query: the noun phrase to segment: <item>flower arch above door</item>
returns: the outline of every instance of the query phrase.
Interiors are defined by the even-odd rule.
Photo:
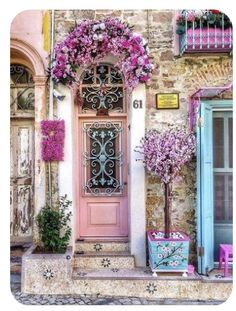
[[[70,85],[77,82],[78,83],[76,70],[81,66],[87,67],[103,59],[106,55],[111,54],[119,58],[116,65],[122,72],[125,78],[125,86],[132,89],[140,83],[145,83],[150,79],[154,67],[150,60],[147,45],[142,37],[132,31],[132,27],[118,19],[113,18],[109,18],[102,21],[84,20],[60,42],[54,47],[54,56],[49,73],[54,81],[66,85]]]

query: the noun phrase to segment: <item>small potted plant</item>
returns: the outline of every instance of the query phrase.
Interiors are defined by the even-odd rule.
[[[73,203],[67,199],[67,195],[60,197],[57,208],[53,208],[47,204],[44,208],[43,207],[37,216],[36,219],[38,227],[39,235],[40,240],[38,245],[34,252],[53,253],[63,253],[65,252],[69,242],[71,234],[71,228],[68,223],[70,220],[72,213],[67,211],[68,207]]]
[[[69,282],[71,274],[72,247],[68,247],[71,235],[71,228],[69,222],[70,222],[72,213],[68,209],[72,202],[67,199],[67,195],[64,196],[60,197],[57,205],[52,207],[48,204],[42,208],[38,215],[36,217],[36,221],[38,228],[39,240],[26,251],[22,258],[22,276],[21,289],[23,293],[29,293],[27,294],[35,293],[40,286],[40,292],[47,294],[53,291],[56,292],[59,283],[61,279],[65,280]]]
[[[177,271],[188,272],[189,239],[186,234],[179,231],[171,231],[171,222],[170,213],[172,197],[172,191],[171,191],[173,180],[178,176],[183,165],[190,161],[195,151],[195,137],[193,133],[188,133],[184,127],[179,127],[169,126],[167,130],[163,132],[160,132],[154,129],[148,131],[142,139],[137,151],[143,155],[143,160],[146,170],[150,173],[159,177],[164,185],[165,206],[164,211],[164,217],[165,231],[155,230],[148,231],[149,257],[150,265],[153,272],[160,271]]]

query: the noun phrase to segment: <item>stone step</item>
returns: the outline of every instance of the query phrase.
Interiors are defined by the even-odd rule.
[[[79,279],[101,280],[154,280],[158,279],[169,280],[195,280],[200,279],[199,275],[195,273],[189,274],[184,277],[182,273],[158,273],[156,278],[154,277],[152,272],[149,267],[136,267],[131,269],[123,268],[116,268],[96,269],[74,268],[72,274],[72,278],[75,280]]]
[[[134,258],[129,252],[102,252],[98,253],[90,252],[86,252],[88,253],[80,254],[74,254],[74,259],[73,266],[79,268],[95,269],[99,269],[110,268],[108,269],[117,268],[134,268],[135,265]]]
[[[229,297],[230,289],[226,286],[221,285],[225,292],[222,295],[212,289],[217,288],[214,283],[208,286],[202,284],[200,276],[196,273],[190,274],[186,277],[182,276],[182,273],[158,273],[157,277],[154,277],[149,267],[142,267],[144,268],[122,269],[84,269],[76,268],[73,270],[72,277],[73,287],[72,292],[79,294],[109,296],[115,297],[116,296],[131,296],[150,299],[201,299],[205,299],[209,297],[212,299]]]
[[[75,251],[78,251],[86,253],[87,252],[93,252],[97,253],[102,251],[103,252],[107,252],[128,251],[129,249],[129,244],[128,242],[118,241],[98,241],[100,240],[86,241],[88,240],[81,241],[77,240],[75,246]]]

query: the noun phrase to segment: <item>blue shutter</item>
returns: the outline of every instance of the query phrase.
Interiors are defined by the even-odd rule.
[[[197,186],[198,220],[198,247],[204,247],[204,255],[198,258],[198,268],[199,272],[205,274],[209,270],[213,269],[214,265],[213,253],[214,243],[214,230],[213,223],[214,225],[213,200],[213,163],[212,140],[212,109],[209,104],[201,103],[200,114],[201,120],[201,124],[199,124],[197,132],[198,147],[197,154]]]

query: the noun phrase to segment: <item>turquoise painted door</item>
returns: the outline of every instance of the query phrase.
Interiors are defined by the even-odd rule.
[[[198,145],[197,156],[197,182],[198,186],[197,189],[198,211],[198,247],[201,247],[202,251],[198,259],[198,272],[205,274],[214,267],[213,247],[214,243],[214,225],[213,194],[213,166],[212,143],[212,107],[204,103],[201,103],[200,114],[200,120],[197,132]]]
[[[231,222],[232,214],[232,139],[232,100],[209,100],[211,101],[202,102],[199,111],[199,120],[197,128],[197,222],[198,258],[198,272],[204,274],[214,268],[214,261],[217,262],[217,256],[219,243],[231,243],[232,239],[232,226]],[[225,121],[224,122],[224,143],[221,143],[220,135],[223,135],[219,124],[216,124],[219,116],[219,112],[223,113]],[[221,158],[219,148],[224,148],[221,151],[224,157],[224,166],[216,164]],[[219,184],[219,174],[221,179],[224,174],[224,187]]]
[[[213,174],[214,178],[213,182],[214,186],[214,261],[218,263],[219,257],[219,244],[232,244],[233,240],[232,228],[233,214],[233,154],[232,150],[233,142],[233,115],[232,111],[213,111]]]

